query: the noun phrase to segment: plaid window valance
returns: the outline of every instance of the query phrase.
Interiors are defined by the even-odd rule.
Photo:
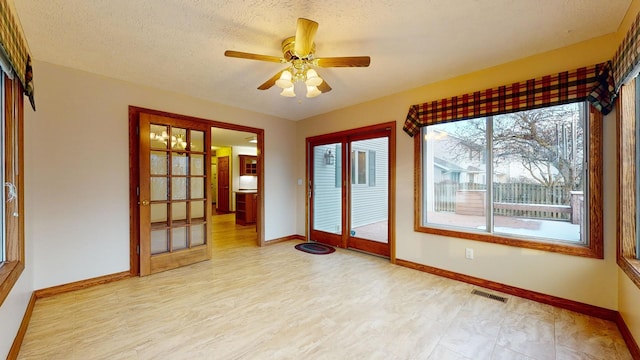
[[[640,63],[640,12],[636,17],[630,28],[616,52],[612,60],[613,79],[614,78],[616,93],[620,88],[621,86],[629,80],[634,70]]]
[[[35,108],[33,78],[33,74],[31,66],[31,60],[26,42],[22,32],[18,21],[9,5],[7,0],[0,0],[0,44],[17,77],[22,84],[26,95],[27,95],[34,110]]]
[[[611,111],[613,104],[613,81],[610,69],[610,63],[603,63],[581,68],[499,87],[411,106],[403,128],[406,133],[413,137],[419,132],[421,127],[433,124],[508,113],[587,100],[594,104],[596,108],[606,114]]]

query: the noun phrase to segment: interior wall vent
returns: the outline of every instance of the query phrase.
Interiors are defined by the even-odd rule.
[[[500,296],[488,293],[480,290],[474,289],[472,292],[472,294],[480,296],[505,303],[509,300],[505,297]]]

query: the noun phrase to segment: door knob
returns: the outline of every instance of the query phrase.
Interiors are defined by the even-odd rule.
[[[150,205],[149,204],[150,202],[148,200],[144,200],[140,203],[144,206]]]

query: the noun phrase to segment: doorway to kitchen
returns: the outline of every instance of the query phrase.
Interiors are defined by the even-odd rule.
[[[264,225],[262,221],[264,208],[263,187],[264,130],[250,127],[131,106],[129,106],[130,178],[130,271],[132,275],[144,275],[208,259],[218,246],[228,247],[235,240],[251,239],[253,246],[264,246]],[[219,178],[218,160],[227,150],[219,150],[214,145],[225,143],[228,149],[228,173],[229,182],[227,191],[219,191],[213,175]],[[242,191],[251,195],[251,219],[244,224],[236,224],[238,212],[235,196]],[[228,194],[226,215],[234,220],[216,219],[214,213],[219,201],[224,194]],[[242,163],[250,169],[252,178],[244,182],[240,181]],[[242,137],[242,141],[231,141],[225,132]],[[244,146],[251,149],[239,149]]]
[[[211,127],[211,148],[212,152],[211,161],[211,170],[212,178],[211,185],[214,231],[219,230],[225,236],[218,236],[219,241],[214,243],[214,248],[225,247],[234,247],[255,246],[258,226],[258,184],[259,180],[258,165],[258,138],[257,133],[217,127]]]

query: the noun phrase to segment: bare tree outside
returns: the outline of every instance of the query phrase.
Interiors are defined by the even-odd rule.
[[[491,232],[514,235],[537,236],[581,242],[584,204],[584,159],[586,105],[582,102],[488,117],[431,125],[424,131],[424,194],[427,223],[482,229],[486,228],[487,213],[494,215]],[[487,173],[487,162],[491,163],[492,173]]]
[[[550,189],[557,185],[562,185],[564,198],[562,202],[568,204],[571,190],[582,190],[583,180],[583,141],[584,127],[580,120],[582,107],[577,104],[565,105],[498,116],[494,118],[493,129],[493,142],[494,164],[499,165],[503,162],[519,162],[528,174],[520,179],[509,179],[524,181],[530,179]]]
[[[584,110],[582,104],[570,104],[495,116],[493,120],[493,158],[495,171],[508,173],[502,182],[519,183],[537,183],[550,190],[559,185],[564,189],[562,203],[568,204],[571,191],[583,189],[584,150],[583,152],[584,125],[581,119]],[[451,135],[461,140],[450,144],[450,156],[458,160],[473,155],[474,148],[480,151],[485,148],[486,126],[486,118],[479,118],[448,125],[447,129]],[[504,171],[513,163],[520,164],[519,171]],[[552,197],[552,191],[547,191],[548,196]]]

